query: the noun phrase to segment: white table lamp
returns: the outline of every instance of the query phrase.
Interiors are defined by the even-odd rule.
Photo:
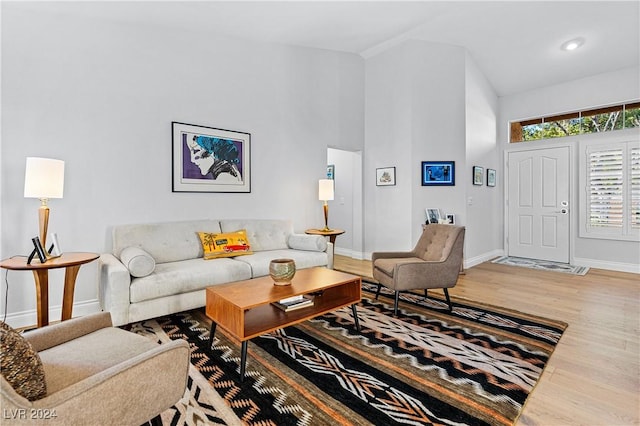
[[[49,216],[48,200],[54,198],[62,198],[64,185],[64,161],[55,159],[32,157],[27,157],[26,162],[24,194],[24,198],[36,198],[40,199],[41,203],[39,210],[39,236],[41,244],[46,252],[46,240]]]

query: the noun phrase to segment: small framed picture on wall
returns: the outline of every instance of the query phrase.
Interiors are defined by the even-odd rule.
[[[376,168],[376,186],[394,186],[396,183],[395,167],[386,167],[382,168]]]
[[[484,168],[479,166],[473,166],[473,185],[483,185],[484,181]]]
[[[487,169],[487,186],[490,187],[495,187],[496,185],[496,170],[492,169]]]

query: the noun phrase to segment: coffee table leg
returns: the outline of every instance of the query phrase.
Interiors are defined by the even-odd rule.
[[[240,379],[241,384],[244,380],[246,364],[247,352],[248,340],[242,341],[241,354],[240,377]]]
[[[361,330],[357,314],[356,304],[353,304],[351,305],[354,319],[354,321],[357,331],[360,332]]]
[[[211,350],[212,345],[216,329],[217,325],[216,322],[212,321],[211,327],[210,330],[210,334],[208,346],[208,349]]]

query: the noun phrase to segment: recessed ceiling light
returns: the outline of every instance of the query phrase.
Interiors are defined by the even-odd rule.
[[[572,51],[577,49],[584,44],[585,41],[584,38],[579,37],[581,38],[577,38],[567,41],[561,45],[561,49],[567,51]]]

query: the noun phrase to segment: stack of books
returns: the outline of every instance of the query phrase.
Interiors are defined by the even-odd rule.
[[[306,307],[313,306],[313,300],[310,296],[304,295],[300,295],[282,299],[278,302],[274,302],[272,304],[286,312],[292,311],[298,309]]]

